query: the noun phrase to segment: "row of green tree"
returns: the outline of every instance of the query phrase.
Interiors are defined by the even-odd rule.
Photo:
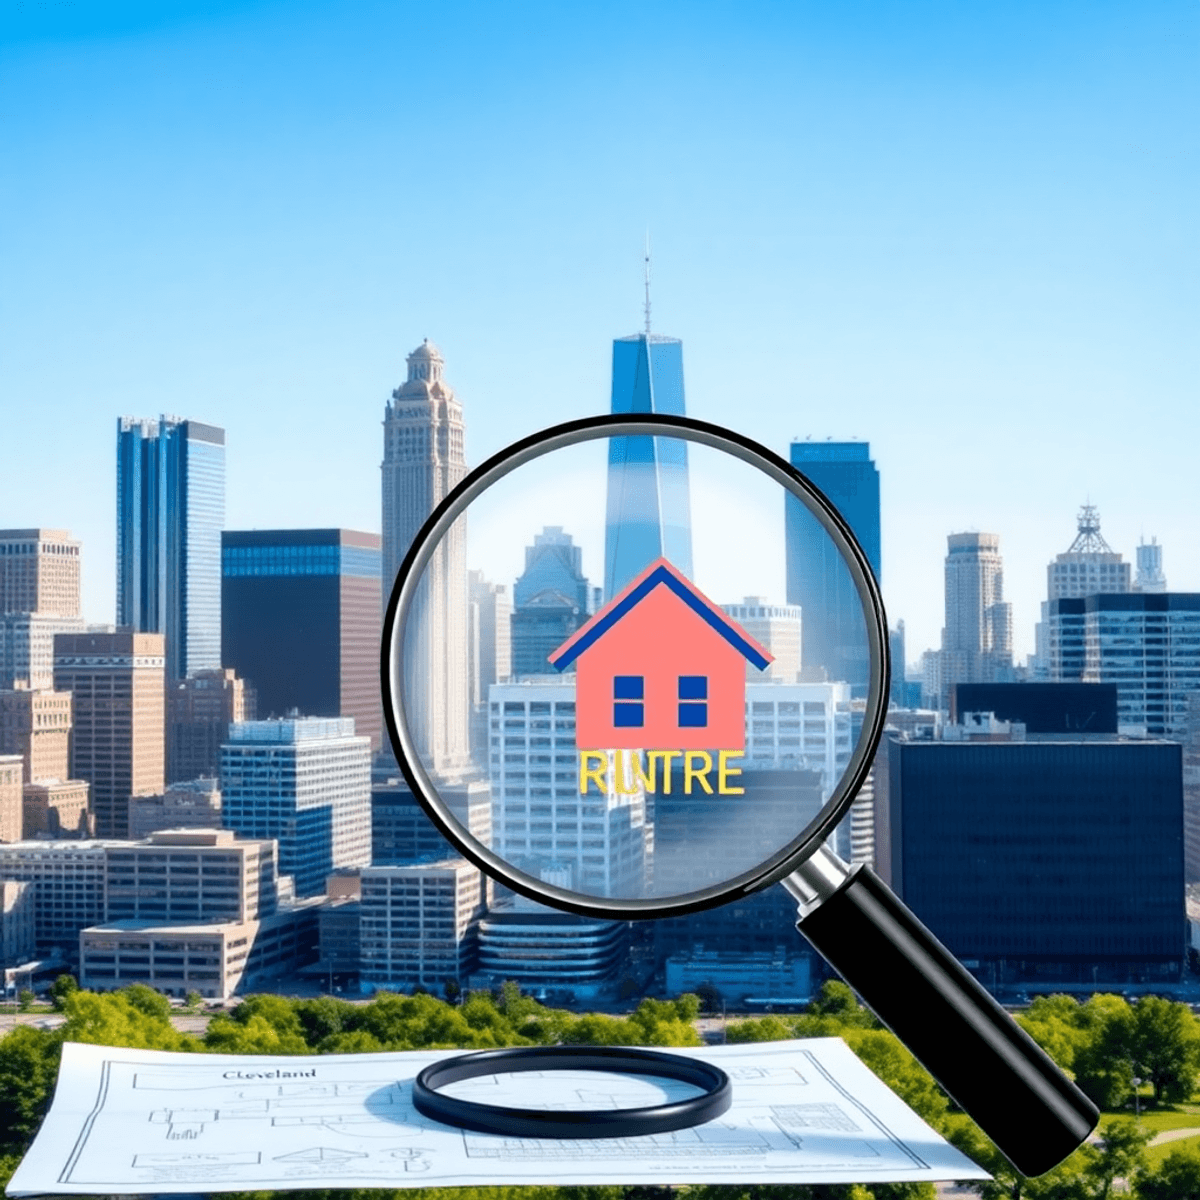
[[[141,984],[105,995],[81,991],[66,976],[54,988],[54,1001],[67,1020],[54,1031],[20,1024],[0,1041],[0,1144],[5,1180],[31,1140],[48,1106],[64,1041],[191,1052],[294,1055],[543,1044],[684,1046],[701,1044],[694,1024],[701,1004],[692,994],[672,1001],[645,1000],[629,1016],[581,1015],[544,1007],[508,983],[495,994],[476,991],[454,1006],[431,996],[383,994],[362,1005],[335,999],[291,1000],[273,995],[250,996],[229,1014],[215,1016],[200,1037],[175,1030],[166,998]],[[922,1117],[995,1175],[994,1182],[968,1184],[986,1200],[1108,1200],[1115,1188],[1124,1188],[1134,1200],[1200,1200],[1200,1153],[1183,1144],[1153,1168],[1145,1155],[1149,1135],[1134,1118],[1117,1119],[1054,1171],[1035,1180],[1021,1177],[946,1096],[892,1034],[883,1028],[843,984],[831,981],[804,1014],[730,1022],[725,1036],[732,1043],[819,1036],[839,1036]],[[1026,1028],[1107,1109],[1127,1104],[1136,1079],[1146,1081],[1148,1104],[1177,1104],[1190,1099],[1200,1065],[1200,1030],[1188,1007],[1149,996],[1132,1005],[1117,997],[1097,995],[1083,1005],[1062,996],[1037,1000],[1021,1019]],[[497,1188],[424,1192],[428,1200],[933,1200],[931,1184],[814,1187],[566,1188]],[[360,1193],[340,1192],[338,1200],[359,1200]],[[361,1193],[361,1200],[380,1200],[380,1192]]]

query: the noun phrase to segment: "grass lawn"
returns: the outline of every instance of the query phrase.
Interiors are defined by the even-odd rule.
[[[1196,1128],[1200,1134],[1200,1111],[1155,1111],[1149,1112],[1143,1111],[1140,1116],[1140,1122],[1144,1128],[1155,1133],[1182,1128]],[[1105,1113],[1101,1115],[1099,1127],[1103,1130],[1111,1121],[1134,1116],[1132,1112],[1127,1111],[1119,1113]]]
[[[1157,1169],[1170,1153],[1174,1150],[1186,1147],[1195,1148],[1200,1142],[1200,1132],[1194,1137],[1182,1138],[1155,1146],[1148,1147],[1146,1151],[1147,1164],[1152,1170]]]

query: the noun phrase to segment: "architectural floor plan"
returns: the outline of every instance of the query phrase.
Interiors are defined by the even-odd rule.
[[[720,1118],[689,1129],[655,1136],[607,1139],[516,1138],[465,1132],[424,1118],[411,1107],[411,1082],[422,1068],[453,1051],[299,1057],[253,1057],[170,1053],[67,1044],[55,1097],[42,1129],[7,1189],[12,1197],[44,1193],[157,1193],[263,1189],[614,1183],[919,1181],[988,1177],[921,1121],[837,1039],[676,1050],[720,1065],[734,1081],[734,1106]],[[592,1071],[561,1070],[479,1078],[454,1085],[453,1093],[499,1105],[585,1109],[638,1107],[688,1095],[688,1085]]]

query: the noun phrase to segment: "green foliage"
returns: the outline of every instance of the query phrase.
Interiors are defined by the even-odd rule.
[[[1142,1200],[1200,1200],[1200,1147],[1190,1144],[1173,1149],[1155,1171],[1145,1169],[1138,1173],[1135,1182],[1137,1196]]]
[[[742,1044],[769,1041],[785,1040],[794,1036],[793,1024],[778,1016],[771,1015],[766,1017],[745,1020],[728,1025],[726,1029],[726,1041],[731,1044]]]
[[[56,1076],[62,1040],[57,1034],[19,1024],[0,1040],[0,1155],[20,1155],[31,1140],[48,1106]]]
[[[814,1017],[832,1017],[843,1027],[879,1028],[879,1023],[872,1013],[858,1002],[851,988],[840,980],[828,979],[822,986],[819,996],[809,1006],[807,1012]]]
[[[315,1047],[328,1038],[346,1031],[355,1011],[355,1007],[347,1002],[323,995],[316,999],[293,1001],[292,1006],[299,1023],[301,1033],[309,1047]]]
[[[196,1040],[175,1030],[168,1019],[169,1005],[162,1012],[139,991],[131,988],[119,992],[100,994],[77,990],[63,1000],[63,1009],[68,1018],[61,1030],[62,1040],[123,1047],[186,1051],[200,1048]],[[164,999],[150,989],[145,988],[152,998]]]
[[[36,995],[32,989],[24,988],[18,992],[18,1007],[21,1012],[29,1012],[32,1008],[36,1000]]]
[[[170,1003],[166,996],[144,984],[137,983],[123,988],[120,992],[134,1008],[153,1018],[169,1019],[170,1014]]]
[[[1136,1075],[1153,1083],[1155,1103],[1178,1102],[1190,1099],[1200,1061],[1200,1026],[1187,1006],[1155,996],[1144,996],[1133,1007],[1133,1020],[1129,1032],[1128,1054]]]
[[[67,996],[79,990],[78,982],[73,975],[64,973],[59,975],[49,989],[49,994],[53,1007],[58,1011],[63,1011],[63,1003]]]
[[[187,992],[185,999],[185,1005],[189,1010],[194,1011],[200,1008],[203,1003],[203,996],[197,991],[191,990]]]

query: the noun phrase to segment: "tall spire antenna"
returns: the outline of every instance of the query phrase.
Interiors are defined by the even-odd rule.
[[[644,262],[645,305],[644,309],[645,321],[645,335],[648,341],[651,333],[650,271],[650,235],[647,227]]]

